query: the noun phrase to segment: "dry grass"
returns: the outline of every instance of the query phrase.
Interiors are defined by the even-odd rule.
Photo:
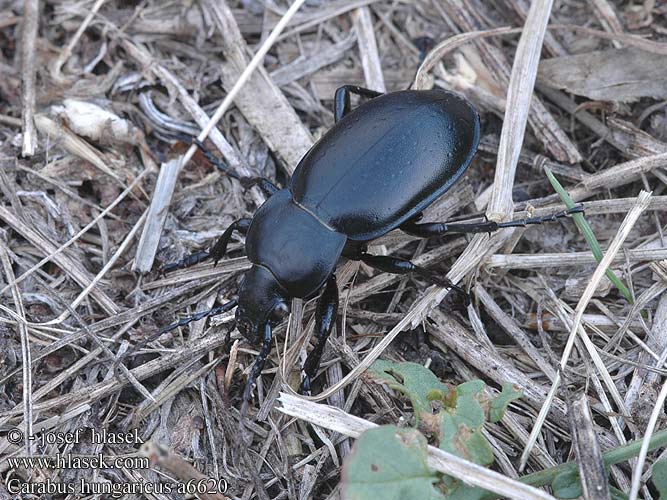
[[[443,380],[454,383],[481,377],[494,391],[502,381],[515,383],[525,392],[500,423],[486,426],[497,458],[494,474],[432,453],[432,466],[453,475],[475,473],[474,482],[515,498],[550,498],[547,492],[516,486],[515,478],[583,455],[593,466],[603,452],[665,428],[667,337],[667,246],[664,240],[667,174],[667,70],[667,8],[662,2],[494,0],[490,2],[334,0],[305,2],[292,18],[286,1],[118,2],[28,0],[0,6],[0,475],[0,499],[8,479],[129,483],[225,477],[230,498],[338,498],[340,467],[360,430],[411,416],[400,396],[365,380],[363,372],[378,356],[427,364]],[[502,220],[549,213],[563,208],[542,170],[548,166],[578,202],[607,256],[599,266],[571,220],[475,237],[450,236],[423,242],[398,231],[379,239],[372,251],[398,255],[438,271],[470,290],[474,302],[467,309],[440,288],[429,288],[418,278],[381,274],[349,261],[338,268],[342,318],[328,345],[312,399],[340,408],[334,412],[293,397],[313,329],[314,301],[294,300],[290,321],[276,330],[276,345],[255,390],[247,424],[249,445],[238,435],[240,396],[257,349],[232,332],[233,346],[224,344],[233,313],[193,323],[144,345],[143,341],[176,319],[230,300],[248,263],[236,238],[227,259],[160,276],[159,266],[210,246],[234,219],[252,214],[265,197],[256,189],[246,192],[174,135],[199,135],[229,166],[245,175],[261,174],[284,185],[304,152],[333,124],[332,99],[336,87],[349,83],[392,92],[414,83],[417,88],[444,87],[465,94],[480,109],[484,140],[467,176],[427,211],[426,220]],[[59,444],[41,448],[33,442],[10,443],[7,430],[68,432],[84,427],[121,432],[136,428],[156,462],[151,469],[11,469],[6,459],[14,456],[72,454],[139,455],[139,445]],[[656,494],[645,484],[659,451],[611,468],[611,485],[646,499]],[[589,498],[605,498],[600,467],[581,469]],[[603,277],[608,264],[636,297],[631,305]],[[413,40],[428,35],[437,45],[420,70],[420,52]]]

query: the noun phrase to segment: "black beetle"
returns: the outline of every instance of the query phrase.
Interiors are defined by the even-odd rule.
[[[376,256],[365,253],[369,242],[397,228],[419,237],[428,237],[450,232],[491,232],[500,228],[536,224],[582,210],[577,208],[550,216],[503,223],[485,222],[473,224],[417,223],[423,210],[449,189],[465,172],[477,149],[480,135],[479,116],[472,104],[456,94],[442,90],[407,90],[384,94],[350,85],[337,89],[334,105],[335,124],[302,158],[286,188],[280,189],[264,178],[240,178],[198,143],[209,159],[245,186],[259,185],[269,198],[250,219],[239,219],[228,228],[209,252],[200,253],[166,266],[165,270],[188,266],[209,257],[217,261],[223,257],[234,229],[246,235],[245,249],[252,266],[245,274],[239,287],[238,300],[185,319],[167,329],[237,307],[236,323],[240,332],[252,343],[262,345],[252,369],[244,393],[242,415],[254,384],[270,351],[273,328],[289,314],[290,298],[311,298],[323,289],[317,304],[315,334],[318,341],[305,362],[301,390],[310,391],[310,379],[316,374],[327,338],[335,322],[338,305],[338,292],[334,271],[340,257],[362,261],[374,268],[391,273],[417,273],[431,283],[452,288],[452,283],[406,260],[390,256]],[[350,111],[350,92],[370,99]]]

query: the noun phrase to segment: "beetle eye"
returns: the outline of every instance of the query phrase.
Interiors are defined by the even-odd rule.
[[[285,318],[289,313],[289,308],[287,304],[283,302],[279,302],[273,309],[271,313],[272,318],[277,321]]]

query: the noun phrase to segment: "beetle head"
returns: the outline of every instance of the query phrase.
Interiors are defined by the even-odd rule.
[[[288,299],[284,291],[271,272],[262,266],[254,265],[245,274],[239,288],[238,308],[236,314],[237,326],[241,334],[255,345],[260,342],[260,334],[263,334],[264,326],[268,323],[273,326],[281,322],[289,313]]]

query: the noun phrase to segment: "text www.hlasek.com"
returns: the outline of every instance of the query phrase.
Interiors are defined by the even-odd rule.
[[[32,469],[36,468],[45,469],[88,469],[92,468],[99,469],[148,469],[150,466],[150,461],[147,457],[133,456],[116,456],[112,457],[101,454],[95,455],[83,455],[57,454],[54,456],[30,457],[16,457],[8,458],[8,464],[10,468],[17,468]]]

